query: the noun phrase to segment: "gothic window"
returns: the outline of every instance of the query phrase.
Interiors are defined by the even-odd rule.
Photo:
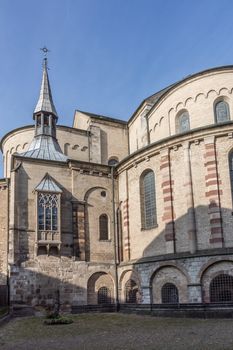
[[[142,229],[149,229],[153,227],[157,224],[156,205],[155,183],[155,179],[153,170],[148,170],[142,174],[140,181],[140,185],[141,207],[141,219]]]
[[[162,303],[167,304],[174,304],[179,303],[179,295],[177,287],[173,284],[171,283],[168,283],[164,284],[161,290],[161,297]]]
[[[104,286],[105,287],[101,287],[98,291],[98,304],[110,304],[111,302],[111,294],[109,289],[108,288]]]
[[[210,302],[233,302],[233,277],[227,274],[220,274],[213,279],[210,284]]]
[[[42,193],[38,193],[38,227],[39,231],[58,231],[58,220],[59,198],[59,194],[47,193],[40,192]]]
[[[183,111],[182,113],[178,115],[177,120],[177,132],[180,133],[185,132],[190,130],[190,126],[189,115],[188,111]]]
[[[107,240],[109,239],[108,228],[108,216],[106,214],[102,214],[101,216],[100,214],[99,221],[99,239],[102,240]]]
[[[229,120],[230,120],[230,116],[229,107],[228,103],[225,101],[224,100],[217,102],[215,105],[215,122],[218,123],[225,122]]]
[[[125,287],[126,299],[126,303],[137,303],[138,293],[138,288],[136,282],[132,280],[130,280],[126,283]]]

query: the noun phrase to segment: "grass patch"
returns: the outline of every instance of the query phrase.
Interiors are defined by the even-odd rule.
[[[0,318],[3,317],[8,314],[8,307],[7,306],[5,307],[0,307]]]

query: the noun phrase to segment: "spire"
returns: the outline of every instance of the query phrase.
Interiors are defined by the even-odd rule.
[[[41,86],[39,99],[35,109],[33,117],[35,121],[35,134],[33,139],[27,151],[19,155],[26,157],[37,159],[49,160],[66,162],[68,157],[63,154],[56,137],[56,125],[58,118],[56,110],[53,102],[51,90],[48,76],[47,59],[45,56],[43,63],[43,73]],[[48,51],[45,46],[42,50],[46,55]]]
[[[34,113],[34,114],[40,112],[46,112],[52,114],[56,117],[58,117],[57,114],[56,109],[54,105],[50,86],[48,74],[47,60],[46,56],[43,61],[43,71],[41,87],[40,92],[39,99],[35,108]]]

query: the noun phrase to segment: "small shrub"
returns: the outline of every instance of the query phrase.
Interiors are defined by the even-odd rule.
[[[73,323],[73,320],[69,318],[60,316],[57,316],[52,318],[50,317],[45,320],[44,319],[44,324],[47,325],[56,325],[69,324]]]

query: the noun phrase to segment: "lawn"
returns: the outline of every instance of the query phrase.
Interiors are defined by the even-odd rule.
[[[0,328],[0,349],[3,350],[15,349],[20,350],[61,350],[67,350],[124,349],[131,350],[143,349],[150,350],[164,350],[168,349],[187,350],[193,349],[198,350],[233,350],[233,320],[229,319],[223,320],[184,319],[166,318],[159,318],[147,316],[116,314],[81,314],[83,315],[72,316],[74,323],[67,325],[61,325],[47,326],[43,324],[43,318],[39,318],[31,317],[14,319]]]

